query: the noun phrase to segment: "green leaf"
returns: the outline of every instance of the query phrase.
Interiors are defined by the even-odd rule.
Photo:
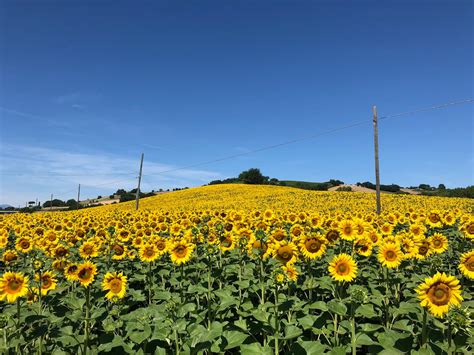
[[[242,344],[240,347],[240,352],[241,354],[250,355],[272,355],[273,353],[272,349],[268,346],[264,347],[261,344],[257,343],[252,343],[250,344]]]
[[[356,314],[355,312],[356,317],[373,318],[377,317],[378,315],[375,311],[372,304],[366,304],[359,306],[356,310]]]
[[[372,340],[367,334],[361,333],[356,336],[356,345],[360,345],[358,346],[365,345],[369,346],[372,345],[377,345],[378,343]]]
[[[305,350],[307,355],[317,355],[324,354],[327,350],[327,346],[320,343],[321,342],[315,341],[299,341],[298,344]]]
[[[306,315],[305,317],[301,318],[298,319],[298,322],[302,327],[305,330],[311,329],[314,325],[318,317],[314,315]]]
[[[222,335],[224,339],[225,339],[227,344],[225,346],[224,350],[226,350],[234,348],[241,345],[245,340],[248,336],[247,334],[239,331],[224,331]]]
[[[381,326],[383,325],[368,323],[363,323],[365,324],[361,324],[362,331],[368,333],[374,332],[384,327]]]
[[[150,337],[151,333],[151,329],[149,325],[145,324],[142,331],[134,331],[130,334],[129,335],[130,340],[137,344],[141,344],[142,342]]]
[[[247,323],[245,319],[240,319],[242,320],[236,320],[234,323],[235,326],[245,331],[247,331],[248,330],[247,325]]]
[[[257,320],[264,323],[268,323],[269,317],[269,313],[260,309],[258,309],[252,313],[252,316]]]
[[[328,308],[325,302],[321,301],[318,301],[313,303],[308,307],[311,309],[317,309],[323,311],[327,311],[328,309]]]
[[[332,313],[340,315],[346,315],[347,313],[347,308],[344,303],[334,300],[332,300],[327,303],[328,308]]]
[[[301,329],[293,325],[287,325],[285,328],[285,335],[284,340],[287,340],[296,338],[300,336],[303,332]]]

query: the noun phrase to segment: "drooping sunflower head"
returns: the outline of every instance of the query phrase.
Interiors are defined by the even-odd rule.
[[[460,258],[459,270],[467,277],[472,280],[474,280],[474,250],[472,250],[462,254]]]
[[[229,251],[234,249],[236,245],[236,239],[232,233],[230,232],[225,232],[225,233],[223,237],[220,241],[220,249],[225,252],[225,251]]]
[[[336,229],[332,228],[333,229],[330,229],[326,232],[325,237],[329,244],[332,244],[339,240],[340,236],[340,232]]]
[[[328,269],[331,276],[335,281],[342,282],[346,281],[349,282],[355,279],[356,275],[357,275],[358,269],[357,265],[354,259],[348,254],[343,253],[333,257],[333,258],[329,264]]]
[[[97,273],[97,269],[96,265],[89,261],[86,261],[78,266],[77,274],[77,278],[78,280],[83,286],[88,287],[94,280],[95,276]]]
[[[287,277],[290,281],[296,282],[299,274],[298,271],[294,265],[287,264],[286,266],[284,265],[283,264],[282,269],[285,273]]]
[[[18,253],[14,250],[6,250],[3,254],[3,255],[2,259],[5,264],[11,264],[18,260]]]
[[[104,291],[108,291],[106,295],[107,299],[114,302],[124,297],[126,292],[127,278],[122,272],[119,273],[115,272],[111,273],[109,271],[104,277],[104,279],[102,283],[102,287]]]
[[[459,306],[463,299],[461,295],[461,288],[458,281],[454,276],[450,276],[442,273],[437,272],[433,277],[425,279],[424,283],[419,285],[416,291],[420,300],[420,305],[427,308],[435,317],[443,317],[449,310],[450,306]]]
[[[398,267],[403,259],[403,254],[400,249],[399,245],[395,243],[390,242],[380,245],[378,255],[378,259],[380,263],[388,268],[394,268]]]
[[[7,299],[7,302],[11,303],[15,302],[17,298],[25,296],[27,292],[28,288],[28,277],[19,272],[6,272],[0,279],[0,300]]]
[[[117,243],[116,243],[114,244],[113,244],[110,250],[112,255],[112,259],[115,260],[123,260],[127,255],[127,248],[125,245]]]
[[[182,240],[174,243],[172,247],[171,247],[169,251],[172,262],[178,265],[184,264],[188,262],[191,258],[195,247],[195,244],[184,241],[186,240]]]
[[[354,243],[354,250],[360,255],[367,257],[371,255],[372,254],[373,244],[370,238],[368,237],[361,237],[363,238],[358,238]]]
[[[289,264],[293,264],[297,259],[297,249],[294,243],[285,241],[278,245],[277,245],[273,251],[273,257],[280,262],[285,265]]]

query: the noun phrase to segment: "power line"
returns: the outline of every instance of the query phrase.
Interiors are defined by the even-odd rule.
[[[348,125],[326,131],[310,136],[299,138],[284,142],[262,147],[254,150],[237,154],[231,155],[221,158],[198,163],[154,173],[148,174],[148,176],[159,175],[167,173],[191,168],[223,161],[233,159],[242,156],[248,155],[267,150],[273,149],[279,147],[317,138],[324,135],[344,130],[372,122],[369,120],[362,120]],[[447,108],[446,107],[474,102],[473,98],[432,106],[423,108],[380,117],[379,120],[388,119],[421,112],[437,109]]]
[[[474,98],[469,98],[471,99],[466,99],[452,102],[439,105],[432,106],[414,110],[410,111],[403,112],[395,114],[383,116],[379,117],[379,120],[393,118],[423,112],[436,109],[442,109],[451,106],[457,105],[474,102]]]

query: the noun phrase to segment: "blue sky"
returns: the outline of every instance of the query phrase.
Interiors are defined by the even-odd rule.
[[[200,185],[214,179],[231,177],[248,168],[257,167],[266,175],[282,179],[320,181],[335,178],[351,183],[374,180],[371,106],[375,104],[382,116],[473,97],[473,7],[471,1],[287,1],[149,1],[0,1],[0,102],[1,134],[0,203],[23,204],[28,200],[47,200],[51,193],[62,199],[75,198],[77,184],[82,183],[83,198],[113,193],[119,187],[131,188],[135,185],[140,153],[145,152],[143,190]],[[381,183],[395,183],[407,186],[422,183],[464,186],[474,183],[473,103],[439,109],[379,122]],[[216,163],[159,174],[163,171],[237,154],[344,126],[365,119],[367,124],[297,143]]]

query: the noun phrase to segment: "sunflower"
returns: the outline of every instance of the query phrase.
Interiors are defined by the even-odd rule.
[[[127,247],[124,245],[117,243],[116,243],[111,247],[112,259],[115,260],[123,260],[127,255]]]
[[[462,225],[461,229],[465,234],[465,236],[471,239],[474,239],[474,219],[470,219],[470,220],[465,221]]]
[[[427,215],[426,220],[426,224],[427,224],[432,227],[440,227],[443,225],[440,213],[437,211],[432,211]]]
[[[14,250],[6,250],[3,255],[2,259],[5,264],[9,264],[15,262],[17,259],[18,261],[18,253]]]
[[[328,268],[330,274],[333,279],[339,282],[347,281],[348,282],[352,281],[356,277],[358,270],[357,264],[354,259],[348,254],[342,253],[342,254],[334,256],[329,265]]]
[[[236,245],[236,241],[232,233],[226,232],[220,242],[220,247],[223,252],[232,250],[234,249]]]
[[[0,300],[7,299],[7,302],[12,303],[18,298],[26,295],[28,290],[28,277],[18,272],[6,272],[0,279]]]
[[[331,244],[335,243],[340,237],[340,232],[336,229],[330,229],[326,232],[325,236],[326,240]]]
[[[427,308],[435,317],[443,317],[444,314],[448,312],[450,306],[459,306],[463,299],[461,295],[461,287],[458,280],[453,276],[449,276],[444,273],[437,272],[433,277],[425,279],[424,283],[423,283],[417,287],[416,291],[420,300],[420,305]]]
[[[286,239],[287,237],[286,231],[284,229],[280,228],[276,229],[275,229],[270,236],[271,239],[277,242],[280,242]]]
[[[378,255],[378,259],[380,263],[388,268],[395,268],[399,266],[403,258],[403,254],[401,250],[399,245],[395,243],[383,243],[379,248]]]
[[[381,226],[380,227],[380,232],[384,235],[391,235],[393,231],[393,225],[392,225],[389,223],[385,223]]]
[[[309,236],[307,235],[303,235],[299,242],[299,249],[305,258],[313,260],[320,257],[325,253],[326,249],[326,243],[325,245],[326,240],[318,234]]]
[[[442,234],[438,233],[434,233],[431,237],[428,238],[431,246],[432,251],[436,253],[442,253],[448,249],[448,239]]]
[[[178,241],[173,244],[169,251],[171,257],[171,261],[176,264],[179,265],[186,263],[190,260],[191,257],[195,247],[195,244],[187,242],[183,240],[184,241]]]
[[[33,241],[30,239],[32,238],[26,237],[25,236],[20,238],[19,238],[16,243],[15,248],[19,251],[23,253],[27,253],[32,250],[33,246]]]
[[[345,240],[354,240],[355,238],[356,233],[357,233],[355,224],[350,220],[343,220],[339,225],[339,230],[341,238]]]
[[[370,238],[368,237],[361,237],[356,240],[353,245],[354,246],[354,250],[360,255],[367,257],[371,255],[372,253],[373,248],[373,244]]]
[[[434,253],[433,252],[432,247],[430,242],[429,239],[424,239],[419,242],[417,254],[415,255],[416,259],[422,260]]]
[[[67,257],[67,256],[69,253],[69,249],[66,247],[62,245],[59,245],[54,248],[53,253],[54,257],[58,259],[61,258]]]
[[[286,274],[287,278],[291,281],[292,281],[296,282],[299,274],[297,270],[293,265],[287,264],[286,266],[284,265],[283,264],[282,269]]]
[[[46,271],[41,274],[41,295],[45,295],[50,291],[55,289],[57,284],[57,280],[54,276],[54,274],[50,271]],[[40,281],[40,276],[38,273],[34,276],[36,281]]]
[[[472,250],[462,254],[460,258],[459,270],[467,277],[470,279],[474,279],[474,250]]]
[[[277,245],[275,249],[273,251],[273,257],[280,262],[285,265],[290,264],[290,265],[294,263],[297,259],[297,249],[294,243],[290,242],[283,241],[280,245]]]
[[[95,276],[97,273],[97,266],[89,261],[86,261],[78,266],[77,275],[78,280],[83,286],[88,287],[94,280]]]
[[[99,249],[96,244],[90,241],[88,241],[81,245],[79,249],[80,255],[83,259],[93,258],[98,256],[99,254]]]
[[[102,283],[102,290],[107,291],[106,297],[108,300],[115,301],[124,297],[125,295],[127,283],[127,277],[121,272],[119,273],[115,272],[113,273],[107,272]]]
[[[69,265],[65,267],[64,272],[65,276],[68,281],[78,281],[78,277],[77,274],[78,270],[78,266],[75,264],[69,264]]]
[[[157,248],[155,244],[148,243],[144,243],[140,248],[139,251],[139,256],[141,261],[148,262],[152,262],[156,260],[160,255]]]

